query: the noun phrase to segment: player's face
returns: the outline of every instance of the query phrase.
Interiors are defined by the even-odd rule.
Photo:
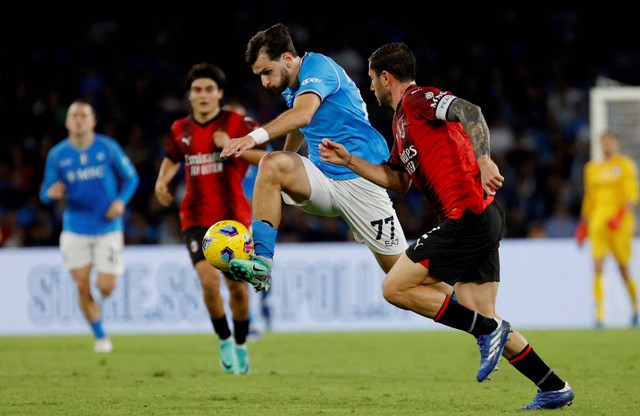
[[[86,134],[92,132],[95,127],[95,116],[90,105],[83,103],[74,103],[68,109],[65,125],[69,132],[69,134],[73,136]]]
[[[291,82],[290,61],[284,54],[279,60],[270,60],[268,56],[264,53],[260,53],[252,66],[254,74],[259,75],[263,87],[277,94],[281,94]]]
[[[612,133],[606,132],[601,137],[601,148],[603,153],[606,157],[610,157],[618,153],[618,143],[616,137]]]
[[[194,113],[205,114],[213,112],[219,109],[221,100],[224,92],[219,88],[216,82],[209,78],[200,78],[193,81],[189,90],[188,98]]]
[[[386,88],[383,78],[383,74],[378,75],[375,71],[369,69],[368,74],[371,79],[370,91],[373,91],[380,106],[383,108],[392,106],[391,101],[391,93],[390,89]]]

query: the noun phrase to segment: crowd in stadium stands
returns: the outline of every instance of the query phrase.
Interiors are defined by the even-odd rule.
[[[87,98],[95,107],[99,121],[97,130],[117,139],[136,166],[141,182],[126,214],[126,244],[181,244],[177,207],[163,208],[154,198],[154,186],[171,121],[189,112],[182,76],[193,63],[204,61],[216,63],[227,72],[226,104],[240,106],[258,122],[268,121],[285,107],[282,98],[266,91],[244,62],[244,48],[251,33],[281,20],[290,27],[301,53],[310,50],[326,53],[343,65],[362,91],[374,125],[390,140],[389,113],[380,110],[369,87],[366,58],[380,44],[403,40],[417,53],[420,85],[438,85],[481,106],[491,129],[492,155],[507,180],[497,196],[507,209],[506,238],[571,237],[575,232],[582,195],[582,167],[589,157],[589,89],[600,75],[630,83],[637,82],[638,51],[628,52],[623,41],[616,41],[616,56],[591,28],[593,17],[568,11],[536,12],[502,11],[496,14],[462,46],[453,47],[420,20],[388,23],[366,18],[358,25],[342,25],[329,20],[297,21],[285,9],[250,16],[242,11],[230,16],[227,29],[195,28],[191,22],[158,21],[141,29],[134,21],[97,20],[81,25],[41,25],[39,33],[25,33],[18,49],[5,35],[0,41],[1,81],[0,115],[3,127],[0,157],[0,206],[1,246],[57,246],[61,223],[60,208],[44,206],[37,199],[48,149],[67,135],[63,124],[67,107],[75,98]],[[352,240],[347,227],[340,219],[314,217],[285,205],[279,241],[291,242]],[[414,191],[402,197],[392,195],[409,241],[429,229],[434,220],[424,198]],[[455,19],[455,27],[469,27],[472,17]],[[283,144],[282,138],[271,142],[276,149]]]

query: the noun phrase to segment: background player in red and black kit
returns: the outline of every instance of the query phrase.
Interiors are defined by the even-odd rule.
[[[483,382],[497,366],[500,356],[504,355],[514,367],[538,386],[538,394],[524,410],[558,408],[571,404],[574,397],[571,387],[551,370],[529,345],[525,338],[497,315],[495,307],[500,278],[499,247],[504,227],[504,212],[494,197],[496,190],[501,188],[504,179],[490,156],[489,130],[480,107],[435,87],[420,87],[415,84],[416,65],[414,56],[405,43],[391,43],[378,48],[369,59],[371,86],[380,105],[394,109],[393,126],[394,145],[387,164],[375,165],[349,153],[343,146],[326,139],[320,146],[322,161],[346,165],[355,172],[377,184],[402,194],[406,192],[412,183],[426,196],[440,221],[439,225],[421,236],[408,248],[385,277],[383,291],[384,298],[397,307],[413,311],[449,327],[465,331],[476,337],[482,358],[476,380]],[[449,296],[433,286],[443,281],[453,286],[459,302],[453,302]]]
[[[231,137],[242,137],[258,127],[257,122],[237,112],[222,109],[221,105],[226,77],[221,68],[209,63],[200,63],[193,66],[187,74],[186,84],[192,111],[191,115],[174,121],[166,143],[166,155],[161,165],[155,185],[155,196],[162,205],[169,206],[173,200],[169,185],[184,163],[186,192],[180,206],[180,221],[185,241],[202,286],[204,300],[215,331],[220,339],[220,362],[224,372],[235,374],[246,374],[249,370],[249,364],[246,340],[249,329],[249,292],[247,283],[237,281],[225,275],[230,294],[229,304],[233,317],[233,337],[226,317],[220,285],[222,272],[212,266],[205,260],[201,245],[206,230],[217,221],[231,219],[239,221],[247,227],[251,227],[251,207],[245,195],[242,183],[249,164],[257,164],[266,151],[262,148],[256,148],[244,153],[241,157],[224,159],[220,158],[220,151]]]

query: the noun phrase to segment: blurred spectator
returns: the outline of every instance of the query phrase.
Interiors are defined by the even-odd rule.
[[[547,238],[547,235],[543,225],[539,222],[537,221],[533,221],[528,224],[526,236],[528,238]]]
[[[542,226],[547,237],[554,238],[571,238],[574,236],[576,227],[578,222],[577,218],[572,214],[567,203],[561,200],[558,200],[555,205],[552,215],[544,220]]]

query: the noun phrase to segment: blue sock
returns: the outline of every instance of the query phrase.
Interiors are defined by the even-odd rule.
[[[96,321],[91,323],[90,324],[95,337],[97,339],[105,338],[106,334],[102,326],[102,322],[100,319]]]
[[[275,243],[277,235],[277,230],[269,224],[259,220],[254,220],[252,223],[252,232],[254,241],[255,255],[264,257],[268,259],[273,259]]]

